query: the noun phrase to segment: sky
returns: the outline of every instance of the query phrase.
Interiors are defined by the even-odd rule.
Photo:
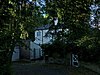
[[[90,6],[91,11],[90,18],[90,23],[92,27],[95,27],[95,17],[97,17],[96,12],[98,8],[99,10],[99,6],[95,4],[94,4]],[[99,23],[98,26],[100,25]]]
[[[28,0],[31,2],[32,2],[32,0]]]

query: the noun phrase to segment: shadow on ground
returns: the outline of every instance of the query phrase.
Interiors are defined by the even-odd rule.
[[[97,73],[91,70],[81,66],[77,68],[69,66],[60,65],[54,64],[47,64],[39,62],[30,62],[32,63],[28,62],[29,63],[21,62],[23,63],[16,62],[18,63],[13,63],[12,67],[13,71],[13,75],[100,75],[100,74]]]
[[[13,67],[12,65],[13,70],[13,74],[16,75],[69,75],[66,73],[68,73],[66,69],[67,68],[60,65],[55,65],[53,64],[49,65],[51,64],[47,64],[33,63],[13,63]]]

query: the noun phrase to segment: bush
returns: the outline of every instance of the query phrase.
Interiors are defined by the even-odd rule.
[[[44,49],[44,53],[46,56],[46,54],[50,56],[48,57],[52,57],[63,58],[65,53],[66,53],[65,50],[65,46],[66,46],[63,42],[59,41],[55,41],[51,44],[46,44],[42,45],[42,48]]]

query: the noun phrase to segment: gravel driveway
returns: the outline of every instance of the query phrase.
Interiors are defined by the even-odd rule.
[[[14,75],[69,75],[66,73],[68,73],[66,68],[64,66],[51,64],[47,64],[33,63],[13,63],[13,67],[12,65]]]

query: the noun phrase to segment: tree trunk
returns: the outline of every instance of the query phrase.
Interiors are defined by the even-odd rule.
[[[12,60],[11,62],[12,58],[12,55],[13,51],[2,51],[4,52],[0,52],[0,75],[13,75],[11,74],[12,72],[11,66],[12,64]]]

